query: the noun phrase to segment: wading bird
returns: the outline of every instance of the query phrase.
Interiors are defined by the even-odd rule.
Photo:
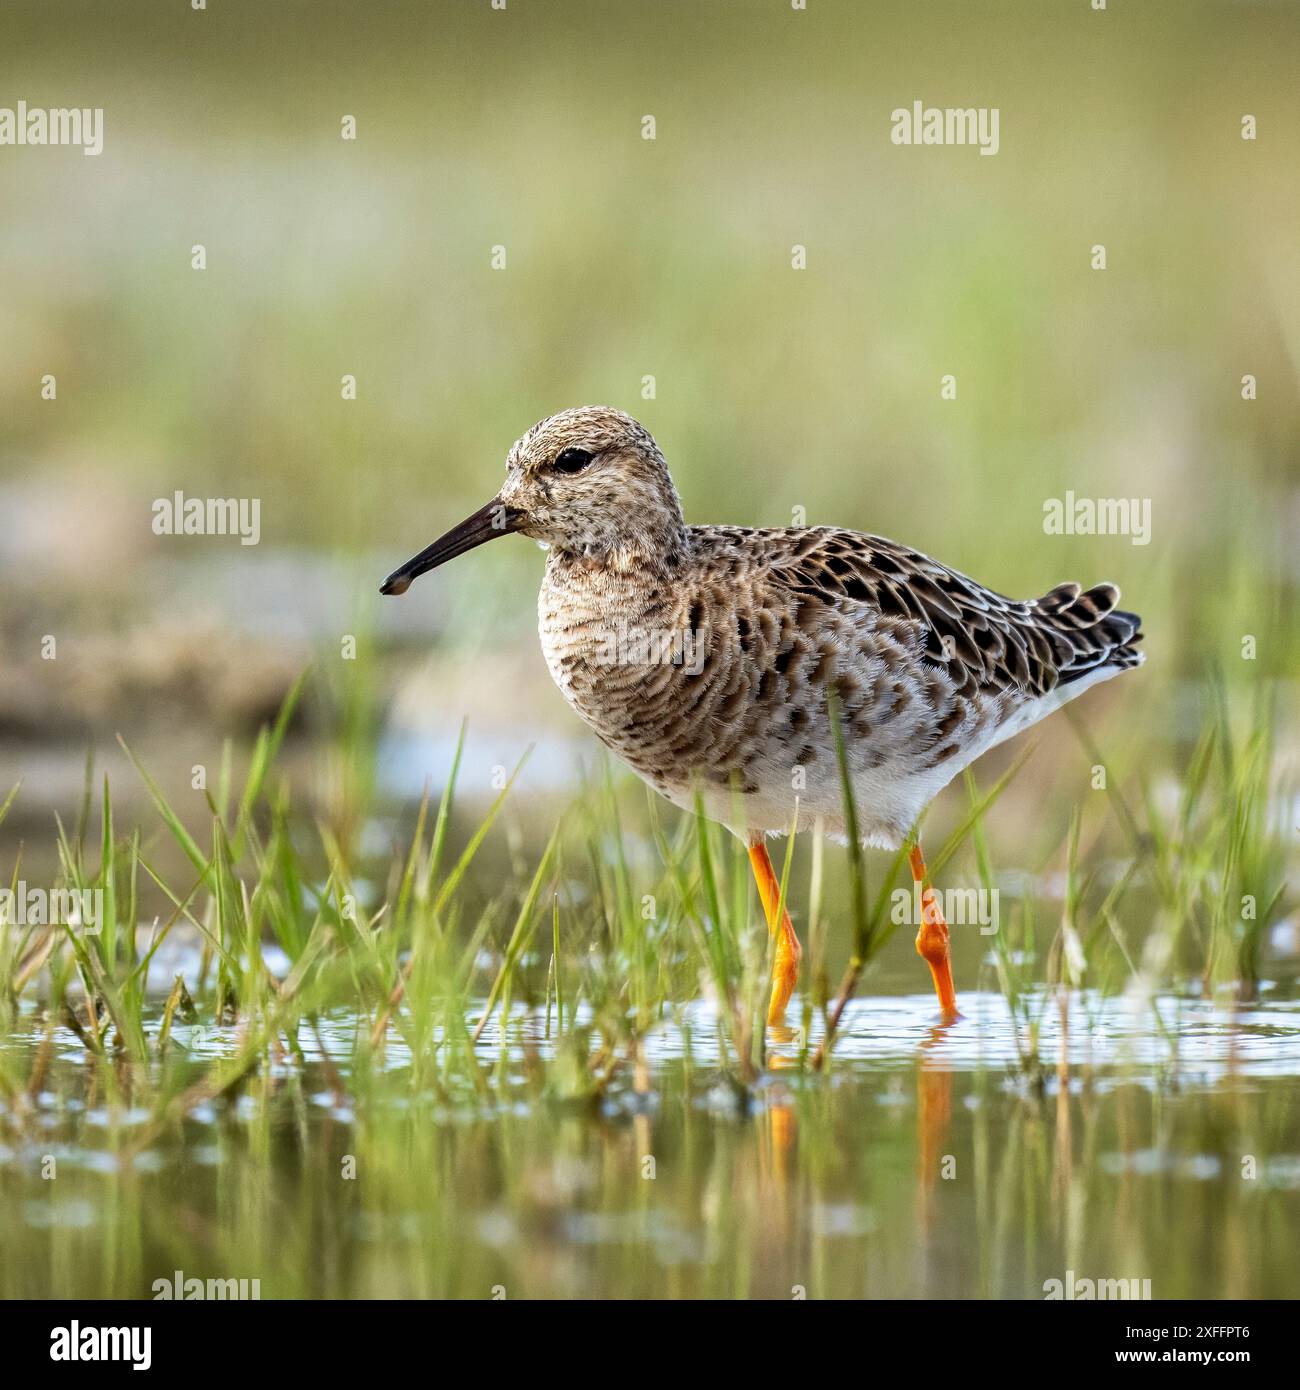
[[[769,1022],[781,1021],[797,979],[801,951],[765,846],[766,835],[788,833],[797,816],[820,818],[829,834],[845,834],[845,811],[832,717],[838,721],[863,844],[895,849],[907,841],[924,806],[971,761],[1098,682],[1141,663],[1139,617],[1118,609],[1115,586],[1061,584],[1039,599],[1013,601],[906,546],[877,536],[830,527],[762,529],[686,524],[666,461],[648,430],[612,407],[585,407],[560,412],[535,425],[510,448],[500,495],[387,577],[381,592],[400,595],[419,575],[497,536],[517,531],[549,547],[538,604],[540,640],[551,675],[570,704],[600,739],[664,796],[688,811],[696,804],[746,842],[770,930],[777,933]],[[908,848],[912,876],[924,891],[916,949],[929,965],[944,1016],[957,1016],[947,926],[927,876],[918,840]]]

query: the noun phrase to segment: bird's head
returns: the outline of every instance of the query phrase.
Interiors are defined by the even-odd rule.
[[[418,575],[500,535],[517,531],[571,556],[622,568],[672,557],[685,545],[685,531],[679,499],[662,455],[649,431],[628,415],[611,407],[589,406],[562,411],[536,424],[513,444],[507,455],[505,481],[497,497],[389,576],[380,592],[400,595]]]

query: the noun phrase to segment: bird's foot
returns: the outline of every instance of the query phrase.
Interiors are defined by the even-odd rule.
[[[929,965],[945,1023],[959,1018],[951,965],[949,929],[933,888],[924,888],[921,894],[921,921],[915,943],[917,952]],[[919,846],[913,846],[909,856],[914,879],[918,885],[922,883],[926,870]]]
[[[798,978],[802,949],[793,928],[780,931],[777,939],[768,1016],[768,1025],[775,1026],[781,1024]]]
[[[916,938],[916,950],[930,967],[937,996],[946,1021],[960,1017],[958,1010],[952,973],[949,943],[949,929],[938,903],[933,889],[925,889],[922,895],[922,922]]]

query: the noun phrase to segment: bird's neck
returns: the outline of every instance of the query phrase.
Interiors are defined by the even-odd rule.
[[[603,578],[613,583],[625,576],[638,578],[669,577],[679,569],[690,555],[689,531],[680,518],[664,517],[613,538],[606,544],[586,546],[577,551],[553,545],[548,552],[548,572],[558,579],[592,582]]]

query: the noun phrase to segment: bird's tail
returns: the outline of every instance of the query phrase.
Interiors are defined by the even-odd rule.
[[[1077,583],[1064,583],[1034,602],[1035,615],[1050,638],[1057,655],[1058,685],[1066,685],[1102,667],[1124,670],[1141,664],[1145,655],[1135,647],[1142,637],[1140,616],[1116,607],[1121,595],[1118,587],[1110,583],[1101,583],[1083,592]]]

